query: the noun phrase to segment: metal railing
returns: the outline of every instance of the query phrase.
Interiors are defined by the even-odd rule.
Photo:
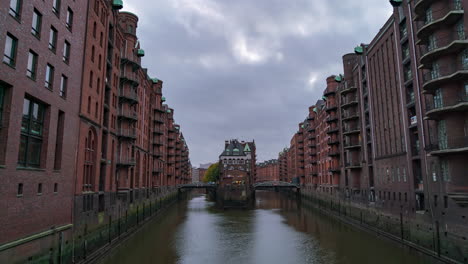
[[[125,117],[128,118],[137,119],[138,117],[138,115],[136,111],[123,109],[119,109],[119,116]]]
[[[136,138],[137,134],[136,136],[136,129],[133,129],[129,128],[131,129],[120,128],[117,132],[118,136],[122,137],[135,138]]]
[[[451,150],[455,149],[468,148],[468,136],[462,136],[460,137],[449,137],[441,139],[440,140],[439,138],[437,142],[432,141],[426,149],[429,151],[436,151]]]
[[[457,105],[463,103],[468,103],[468,94],[461,94],[449,100],[446,99],[440,102],[435,100],[427,101],[426,106],[426,111],[430,111],[438,109],[440,109]]]
[[[130,99],[136,101],[138,101],[138,96],[136,92],[123,88],[125,89],[119,89],[119,96],[125,98]]]
[[[428,72],[423,75],[423,80],[424,82],[428,82],[451,75],[459,71],[464,71],[468,70],[468,60],[466,63],[462,64],[454,64],[441,67],[438,68],[438,70],[432,70]]]

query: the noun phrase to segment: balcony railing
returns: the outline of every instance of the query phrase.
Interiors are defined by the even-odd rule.
[[[138,119],[138,115],[136,111],[123,109],[120,109],[119,112],[119,117],[121,117],[129,119],[136,120]]]
[[[356,124],[354,125],[344,126],[343,133],[355,133],[359,132],[361,128],[360,125]]]
[[[428,67],[432,61],[443,55],[458,52],[468,47],[468,41],[463,31],[459,32],[454,32],[444,37],[436,38],[427,45],[421,47],[421,53],[423,54],[420,60],[421,64],[423,64]]]
[[[345,164],[346,168],[353,167],[361,167],[361,163],[360,162],[352,161],[347,161]]]
[[[117,165],[120,166],[132,166],[136,165],[136,161],[135,158],[129,157],[125,157],[125,156],[123,157],[119,157],[117,161]]]
[[[468,94],[459,94],[461,95],[455,97],[450,100],[446,99],[443,101],[438,101],[434,100],[430,101],[427,101],[426,108],[426,115],[430,118],[436,117],[437,115],[445,112],[464,111],[468,110]]]
[[[436,70],[434,69],[428,72],[423,75],[423,82],[424,80],[423,89],[428,90],[438,87],[441,83],[449,81],[467,78],[468,74],[468,60],[462,64],[461,63],[457,64],[450,64],[446,66],[440,67]]]
[[[120,98],[128,100],[132,102],[138,102],[138,97],[137,93],[129,89],[119,89],[119,96]]]
[[[117,131],[117,135],[120,137],[127,138],[136,139],[137,135],[136,133],[136,129],[129,129],[121,128]]]
[[[330,127],[327,131],[328,134],[334,133],[338,133],[339,132],[339,128],[337,127]]]
[[[133,72],[122,72],[120,76],[120,80],[123,82],[129,82],[134,86],[138,86],[139,84],[138,78],[138,74],[137,74]]]
[[[431,142],[431,143],[427,148],[427,150],[431,151],[433,155],[434,154],[442,154],[447,153],[465,151],[463,152],[468,152],[468,136],[462,136],[460,137],[449,137],[445,139],[441,139],[440,138],[438,142]],[[434,152],[438,152],[439,153],[434,153]]]
[[[354,112],[344,112],[342,115],[342,119],[346,120],[347,119],[354,119],[359,118],[359,117],[358,113]]]
[[[352,97],[345,98],[344,97],[342,101],[341,102],[341,106],[344,107],[348,107],[359,103],[358,102],[357,96],[350,96]]]
[[[361,141],[359,140],[352,140],[348,142],[346,142],[344,143],[344,147],[347,148],[354,148],[361,147]]]

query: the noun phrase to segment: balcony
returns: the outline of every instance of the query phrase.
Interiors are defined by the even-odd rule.
[[[348,142],[345,142],[344,144],[344,148],[347,149],[357,149],[361,148],[361,141],[352,141]]]
[[[358,113],[345,113],[347,112],[343,113],[342,118],[343,121],[348,121],[352,120],[359,119],[359,117]]]
[[[121,59],[121,63],[122,65],[129,64],[131,65],[133,69],[137,69],[141,66],[140,65],[138,62],[137,58],[136,58],[132,56],[133,57],[122,57]]]
[[[119,109],[118,117],[122,119],[126,119],[132,121],[136,121],[138,120],[138,116],[136,111],[121,109]]]
[[[117,166],[120,167],[127,167],[134,166],[136,165],[136,161],[135,158],[127,157],[119,157],[117,161]]]
[[[334,165],[332,165],[328,170],[329,172],[334,173],[340,173],[341,171],[341,170],[340,166]]]
[[[348,82],[344,82],[341,90],[340,93],[343,95],[347,93],[354,92],[358,89],[357,88],[354,84],[349,84]]]
[[[326,121],[328,123],[330,123],[338,121],[338,117],[334,116],[331,116],[327,118]]]
[[[329,112],[337,110],[337,106],[335,105],[330,105],[326,107],[326,112]]]
[[[327,97],[330,95],[332,95],[336,94],[336,91],[331,89],[326,89],[324,93],[324,96]]]
[[[437,12],[433,12],[433,16],[436,16],[437,18],[422,22],[420,22],[418,26],[417,37],[420,39],[424,39],[428,37],[433,32],[437,30],[447,26],[447,25],[451,25],[458,21],[463,15],[464,11],[461,4],[452,3],[447,5],[447,9],[443,9]]]
[[[345,167],[347,169],[361,169],[362,167],[361,163],[353,161],[348,161],[350,162],[346,162]]]
[[[154,133],[152,134],[159,135],[164,135],[164,133],[162,129],[163,128],[157,127],[155,127],[152,132]]]
[[[328,127],[327,134],[339,133],[337,132],[339,132],[339,128],[337,127],[330,127],[329,129]]]
[[[138,75],[134,72],[128,73],[130,72],[125,72],[120,75],[120,79],[121,83],[130,83],[132,86],[137,87],[139,86]]]
[[[164,140],[160,138],[157,138],[153,140],[152,143],[153,145],[158,146],[163,146],[164,144]]]
[[[417,0],[414,7],[414,11],[417,16],[415,19],[416,20],[420,20],[420,19],[425,17],[426,10],[432,5],[432,3],[436,2],[438,0]],[[457,1],[455,1],[455,6],[459,5],[461,8],[461,0]]]
[[[332,138],[328,139],[328,140],[327,144],[331,146],[334,145],[338,145],[340,141],[339,140],[338,138]]]
[[[153,157],[160,158],[162,158],[163,154],[163,152],[159,150],[156,150],[152,152]]]
[[[164,119],[162,117],[156,116],[154,118],[154,122],[156,123],[163,124],[164,123]]]
[[[449,137],[445,139],[440,139],[439,142],[433,143],[430,144],[427,148],[431,155],[439,156],[442,155],[461,153],[465,153],[468,152],[468,136],[462,136],[460,137]]]
[[[449,54],[458,53],[468,47],[468,41],[465,36],[464,32],[452,32],[449,36],[438,38],[434,40],[432,45],[426,45],[421,48],[422,57],[420,58],[420,62],[425,69],[431,66],[432,62],[438,58]]]
[[[433,102],[429,102],[427,103],[426,112],[426,117],[427,119],[436,120],[441,118],[444,114],[454,112],[463,112],[468,110],[468,95],[463,94],[463,95],[458,96],[454,99],[451,101],[442,103],[442,102],[437,103]]]
[[[448,65],[444,67],[440,67],[438,71],[434,71],[434,70],[424,74],[423,77],[424,84],[423,85],[423,90],[430,91],[440,87],[444,84],[457,81],[464,80],[468,80],[468,63],[463,64],[456,64]]]
[[[340,151],[338,150],[331,150],[328,154],[328,156],[332,157],[336,157],[340,156]]]
[[[131,104],[137,104],[139,100],[136,92],[129,89],[120,89],[119,92],[119,98],[121,102],[125,101],[130,103]]]
[[[358,103],[357,96],[353,96],[348,98],[343,98],[342,102],[341,103],[341,107],[343,108],[347,108],[349,107],[358,105]]]
[[[156,174],[163,173],[163,169],[161,168],[153,168],[153,172],[152,170],[153,174]]]
[[[130,128],[131,129],[126,129],[122,128],[117,131],[117,133],[118,137],[122,139],[126,139],[135,140],[137,138],[136,131],[137,130]]]
[[[166,109],[165,111],[162,107],[155,107],[154,110],[156,112],[162,113],[166,113]]]
[[[360,133],[361,128],[360,127],[359,125],[352,125],[348,126],[345,126],[343,132],[344,135],[348,135],[353,134]]]

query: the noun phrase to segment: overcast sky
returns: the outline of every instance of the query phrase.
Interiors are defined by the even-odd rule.
[[[307,116],[308,108],[320,98],[325,85],[325,77],[342,72],[342,55],[353,51],[356,44],[369,43],[393,11],[387,0],[364,0],[360,1],[340,0],[168,0],[125,0],[124,10],[133,12],[139,16],[138,36],[146,55],[143,59],[143,66],[149,69],[149,74],[164,81],[163,91],[169,105],[175,109],[175,120],[180,125],[190,149],[190,156],[193,166],[216,160],[223,149],[224,140],[234,138],[246,140],[255,140],[257,148],[257,160],[261,161],[276,158],[280,150],[288,145],[300,122]]]

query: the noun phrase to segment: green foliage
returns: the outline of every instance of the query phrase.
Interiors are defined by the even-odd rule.
[[[219,163],[214,163],[216,164],[212,164],[207,170],[203,179],[203,182],[216,182],[218,181],[220,172],[219,171]]]

